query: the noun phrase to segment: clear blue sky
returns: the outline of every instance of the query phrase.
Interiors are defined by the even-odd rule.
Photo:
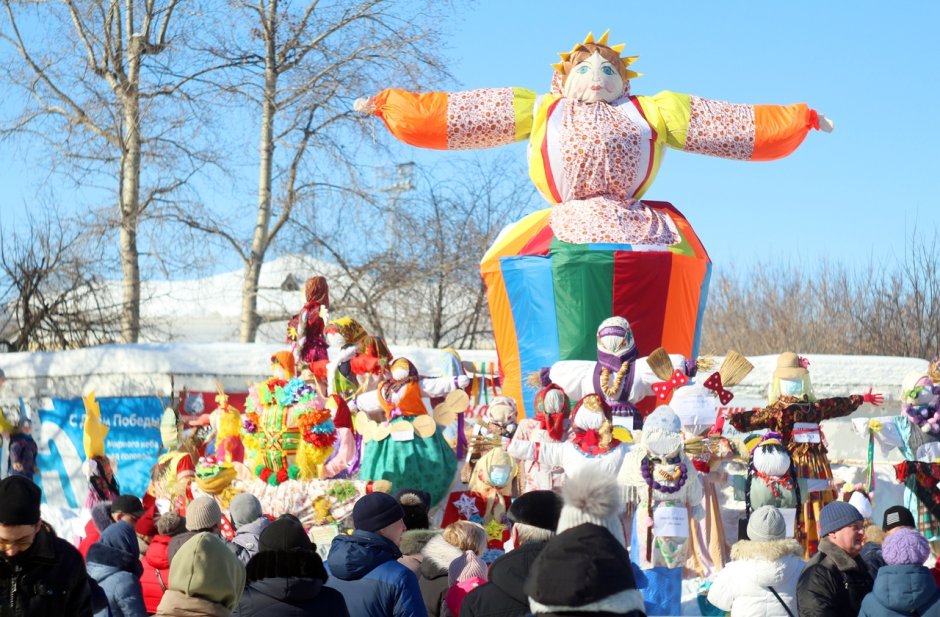
[[[940,224],[940,209],[934,184],[940,174],[936,149],[940,133],[934,110],[940,88],[940,52],[935,25],[940,22],[940,3],[834,2],[583,2],[481,0],[472,4],[459,3],[453,10],[446,50],[457,84],[440,84],[443,89],[514,85],[547,92],[551,76],[549,64],[590,30],[598,35],[609,27],[612,43],[627,42],[627,53],[641,56],[632,68],[645,74],[632,84],[635,94],[651,94],[666,89],[740,103],[807,103],[836,121],[834,134],[811,133],[802,147],[787,159],[769,163],[733,162],[670,151],[648,198],[670,201],[687,215],[708,248],[719,272],[734,264],[743,269],[757,260],[791,259],[808,266],[823,258],[850,264],[889,258],[900,251],[915,226],[932,234]],[[33,197],[46,180],[44,171],[17,163],[18,153],[5,144],[0,180],[6,189],[0,203],[2,217],[17,216],[37,202]],[[417,153],[405,147],[393,148],[401,160],[434,161],[457,154],[437,152]],[[510,146],[523,164],[524,145]]]

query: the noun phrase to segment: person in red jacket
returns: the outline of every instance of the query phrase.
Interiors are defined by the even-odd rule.
[[[185,531],[185,519],[174,512],[169,512],[157,518],[156,523],[157,533],[151,541],[146,553],[141,559],[143,570],[140,581],[143,591],[144,602],[147,612],[151,614],[155,613],[169,583],[169,543],[172,537]]]
[[[97,505],[91,510],[91,518],[85,526],[85,536],[79,546],[79,551],[83,557],[87,556],[89,548],[99,540],[101,532],[113,523],[122,520],[128,522],[133,528],[144,513],[144,508],[139,498],[132,495],[120,495],[111,502],[104,502]]]

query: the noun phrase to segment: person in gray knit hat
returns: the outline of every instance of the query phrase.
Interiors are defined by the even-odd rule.
[[[184,543],[199,533],[206,532],[215,535],[220,535],[222,513],[219,505],[213,497],[204,496],[196,499],[189,503],[186,509],[186,532],[173,537],[169,545],[169,558],[171,563],[175,554]]]
[[[720,609],[731,612],[732,617],[764,616],[785,617],[797,614],[796,590],[799,578],[804,568],[801,545],[787,531],[785,519],[778,509],[772,506],[762,506],[752,512],[747,525],[748,540],[737,541],[731,548],[732,561],[718,573],[708,593],[708,602]]]
[[[230,503],[229,508],[232,523],[236,532],[234,538],[227,544],[244,565],[259,551],[259,541],[260,535],[271,522],[269,518],[263,516],[261,503],[253,494],[243,493],[234,497]]]
[[[800,617],[854,617],[858,615],[863,599],[873,588],[873,581],[860,554],[864,539],[864,519],[854,505],[836,500],[826,505],[820,513],[818,525],[820,540],[817,553],[810,559],[798,583],[797,600]]]

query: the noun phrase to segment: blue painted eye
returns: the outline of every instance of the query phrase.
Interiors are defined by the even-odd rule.
[[[578,68],[577,71],[580,74],[584,74],[588,73],[588,67],[586,66],[582,66]]]
[[[611,76],[614,74],[614,70],[610,66],[606,66],[602,68],[605,75]]]

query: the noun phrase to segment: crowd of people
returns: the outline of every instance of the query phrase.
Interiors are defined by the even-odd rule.
[[[102,509],[108,516],[89,522],[89,536],[79,549],[60,537],[40,517],[41,490],[31,480],[16,475],[0,480],[0,616],[57,616],[197,616],[502,617],[532,615],[644,615],[645,573],[633,564],[624,540],[621,509],[605,505],[604,496],[619,491],[615,480],[589,468],[573,476],[560,494],[549,490],[528,491],[513,501],[507,514],[512,524],[508,551],[489,565],[481,559],[487,547],[487,531],[477,523],[461,520],[436,530],[430,523],[426,494],[416,489],[369,493],[356,502],[352,514],[353,531],[334,537],[324,562],[300,521],[288,513],[274,519],[264,514],[257,498],[245,493],[232,500],[230,512],[236,535],[229,541],[220,536],[224,516],[214,499],[201,496],[190,503],[185,515],[147,511],[135,496],[121,495]],[[757,508],[748,519],[747,538],[732,545],[731,562],[717,574],[707,596],[708,603],[734,617],[765,615],[816,617],[917,615],[921,617],[940,615],[940,569],[925,567],[931,553],[927,539],[917,531],[913,514],[901,505],[886,509],[880,530],[851,503],[836,500],[821,509],[819,551],[805,562],[800,544],[788,534],[784,517],[773,505]]]

